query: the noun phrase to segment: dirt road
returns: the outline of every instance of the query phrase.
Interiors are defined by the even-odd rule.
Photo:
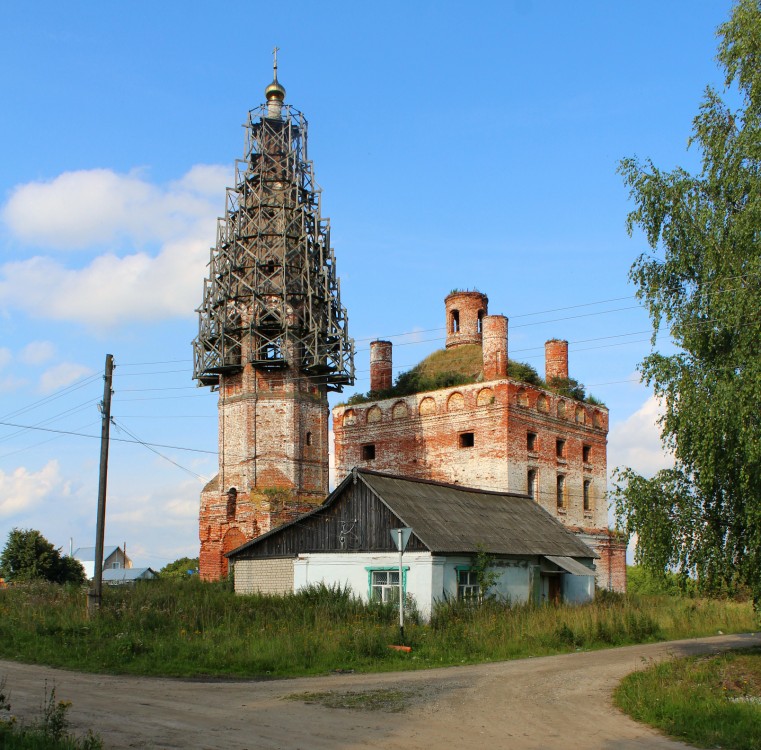
[[[668,654],[686,655],[761,644],[761,634],[698,639],[490,664],[401,673],[366,675],[342,675],[262,682],[198,681],[90,675],[0,661],[0,679],[5,676],[15,714],[24,717],[38,716],[45,684],[55,685],[58,699],[72,701],[71,726],[79,732],[91,727],[102,736],[108,749],[259,750],[348,750],[352,748],[478,750],[504,749],[509,750],[625,750],[683,747],[628,719],[611,706],[611,691],[624,675]],[[390,688],[403,691],[409,706],[403,713],[332,708],[284,698],[295,693],[328,691],[355,692]]]

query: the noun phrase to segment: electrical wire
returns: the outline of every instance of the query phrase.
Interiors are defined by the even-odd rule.
[[[150,444],[144,441],[122,424],[112,417],[111,422],[117,430],[125,433],[131,437],[135,441],[163,459],[173,465],[189,474],[203,483],[207,483],[208,479],[188,468],[180,464],[157,450]]]

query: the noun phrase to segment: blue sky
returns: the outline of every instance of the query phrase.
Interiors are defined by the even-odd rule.
[[[570,369],[611,411],[609,465],[626,464],[648,474],[667,463],[657,444],[656,405],[636,378],[636,364],[650,351],[648,318],[636,304],[626,273],[645,241],[626,235],[625,218],[631,204],[615,166],[625,156],[651,157],[658,166],[695,168],[699,155],[685,148],[705,84],[722,85],[715,62],[716,28],[730,14],[730,1],[543,2],[289,3],[270,9],[252,2],[6,3],[0,7],[4,41],[0,51],[2,169],[0,180],[0,422],[97,435],[105,353],[115,356],[113,413],[118,423],[142,440],[179,448],[157,448],[177,466],[136,443],[112,443],[106,541],[126,544],[136,563],[158,567],[179,556],[198,554],[196,516],[202,480],[216,473],[216,396],[192,383],[190,349],[208,253],[236,159],[242,155],[245,112],[261,103],[271,76],[271,49],[280,46],[279,71],[289,102],[305,113],[310,123],[309,145],[332,234],[351,333],[357,340],[357,390],[367,390],[369,339],[394,336],[397,373],[443,344],[443,298],[452,288],[477,288],[489,295],[490,311],[510,317],[510,355],[543,370],[543,341],[554,336],[570,340]],[[0,542],[14,526],[36,528],[63,548],[93,545],[99,441],[0,425]],[[129,433],[113,429],[112,437],[131,440]]]

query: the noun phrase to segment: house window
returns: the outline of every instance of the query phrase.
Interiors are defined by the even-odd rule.
[[[565,476],[563,475],[557,475],[557,509],[565,509],[566,505],[566,500],[565,493],[566,489]]]
[[[375,570],[371,571],[371,598],[376,601],[387,602],[399,602],[399,569],[395,570]]]
[[[527,473],[527,493],[532,499],[537,500],[537,469],[529,469]]]
[[[556,455],[559,460],[565,458],[565,440],[557,439],[556,442]]]
[[[458,570],[457,593],[458,600],[476,600],[479,596],[479,587],[476,572],[468,569]]]
[[[459,434],[459,448],[469,448],[474,446],[474,432],[467,432]]]
[[[585,444],[582,449],[582,455],[583,463],[587,464],[591,462],[591,446]]]
[[[527,432],[527,450],[530,452],[535,452],[537,448],[537,434],[532,432]]]
[[[111,564],[111,568],[114,569],[120,569],[121,567],[121,563],[117,561]]]
[[[591,511],[591,480],[585,480],[583,484],[583,508],[585,512]]]
[[[374,460],[376,456],[376,450],[374,444],[370,444],[362,446],[361,451],[362,460],[368,461],[369,460]]]

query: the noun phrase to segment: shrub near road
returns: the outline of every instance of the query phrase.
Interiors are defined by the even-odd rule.
[[[592,604],[574,607],[511,607],[490,601],[479,607],[454,602],[438,608],[429,624],[417,622],[413,615],[405,626],[405,636],[413,651],[407,655],[387,648],[398,641],[397,616],[393,606],[364,604],[345,590],[314,588],[288,596],[237,596],[225,586],[195,580],[153,581],[131,588],[106,589],[100,614],[90,621],[86,618],[84,594],[81,589],[39,584],[0,590],[0,657],[86,671],[181,676],[206,675],[253,677],[309,675],[338,670],[384,671],[518,658],[650,641],[753,630],[753,613],[749,603],[693,600],[674,597],[604,597]]]

